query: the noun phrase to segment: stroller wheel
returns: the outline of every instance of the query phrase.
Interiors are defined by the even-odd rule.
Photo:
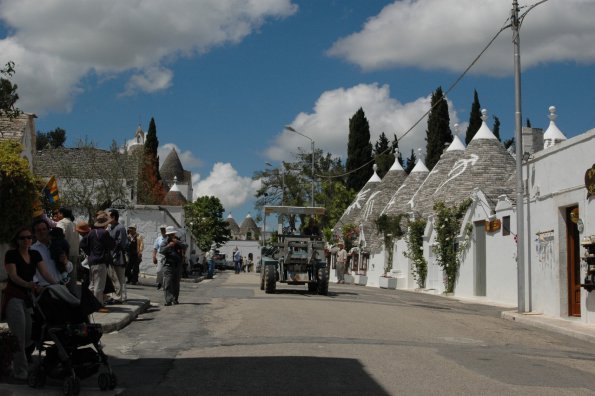
[[[105,373],[100,373],[98,377],[98,385],[100,389],[100,390],[104,391],[109,389],[110,387],[110,375],[111,374],[103,372]]]
[[[63,387],[63,392],[65,396],[75,396],[79,394],[80,392],[80,381],[78,378],[72,377],[68,377],[64,380]]]
[[[46,377],[45,371],[43,367],[44,366],[39,365],[33,369],[28,375],[27,382],[30,387],[36,388],[40,388],[44,386],[45,385]]]
[[[117,384],[117,378],[115,374],[113,373],[112,373],[108,376],[110,376],[110,380],[109,389],[112,390],[116,388]]]

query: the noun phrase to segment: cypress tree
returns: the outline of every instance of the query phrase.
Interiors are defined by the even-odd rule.
[[[431,103],[431,109],[428,119],[428,128],[426,132],[426,165],[430,171],[438,161],[443,151],[446,144],[452,142],[453,136],[450,127],[450,120],[448,110],[448,104],[443,94],[441,87],[438,87],[432,96]]]
[[[388,171],[392,165],[395,159],[395,154],[394,156],[395,149],[394,145],[389,143],[389,141],[383,131],[378,140],[375,144],[374,151],[375,162],[378,166],[377,173],[379,177],[383,178]]]
[[[497,137],[499,141],[501,141],[500,134],[500,121],[498,117],[497,116],[493,116],[494,120],[493,128],[492,130],[493,134]]]
[[[468,129],[467,127],[465,142],[468,145],[482,125],[481,110],[480,101],[479,103],[478,95],[476,90],[474,90],[474,99],[471,108]]]
[[[417,158],[413,149],[412,148],[410,157],[407,158],[407,163],[404,169],[407,174],[409,174],[415,166]]]
[[[159,171],[159,158],[157,154],[157,150],[159,144],[157,136],[155,121],[151,118],[145,141],[139,172],[138,201],[143,204],[161,204],[165,195]]]
[[[349,173],[347,180],[347,187],[356,191],[360,191],[361,189],[373,174],[373,164],[370,160],[372,157],[372,145],[370,142],[370,137],[369,124],[361,107],[352,117],[349,121],[349,132],[347,158],[346,165],[346,169]],[[367,161],[371,162],[367,165],[362,167]]]

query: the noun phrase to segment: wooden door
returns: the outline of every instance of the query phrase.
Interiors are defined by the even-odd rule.
[[[579,234],[577,225],[573,219],[578,219],[578,206],[566,208],[566,214],[565,219],[566,223],[567,245],[567,268],[568,290],[568,306],[569,316],[574,316],[581,317],[581,312],[580,259],[580,247]]]

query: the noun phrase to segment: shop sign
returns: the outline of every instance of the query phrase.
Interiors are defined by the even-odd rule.
[[[586,171],[585,176],[585,184],[587,191],[587,198],[589,198],[593,195],[595,195],[595,163],[591,168]]]

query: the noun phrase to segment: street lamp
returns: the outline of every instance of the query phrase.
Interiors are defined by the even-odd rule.
[[[297,134],[310,140],[311,142],[312,159],[311,164],[312,162],[311,175],[312,179],[311,194],[311,206],[314,207],[314,161],[315,145],[314,140],[307,136],[299,132],[289,125],[288,125],[284,128],[289,131]]]

